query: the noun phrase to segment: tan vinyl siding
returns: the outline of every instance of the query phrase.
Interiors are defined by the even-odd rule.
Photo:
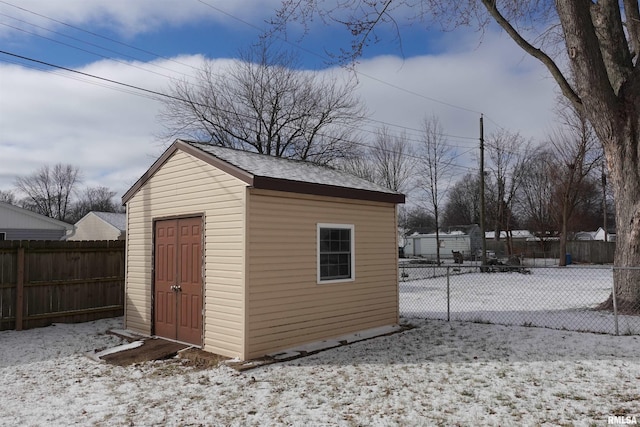
[[[370,202],[251,189],[249,193],[250,210],[248,214],[247,243],[250,250],[247,266],[247,357],[251,358],[298,345],[379,326],[396,324],[398,320],[397,239],[395,204]],[[355,280],[338,283],[317,283],[317,223],[354,224],[355,252]]]
[[[127,271],[126,328],[147,334],[151,333],[152,258],[153,244],[153,219],[180,216],[202,215],[204,223],[204,251],[205,259],[203,263],[205,279],[204,292],[204,350],[231,357],[237,357],[243,355],[244,315],[244,287],[245,243],[244,239],[246,183],[225,173],[203,161],[177,150],[144,184],[128,202]]]

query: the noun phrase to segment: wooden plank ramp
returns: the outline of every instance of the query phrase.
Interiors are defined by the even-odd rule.
[[[179,343],[158,338],[150,338],[144,339],[141,346],[100,356],[99,358],[111,364],[123,366],[155,360],[162,360],[174,357],[180,351],[190,347],[191,345]]]

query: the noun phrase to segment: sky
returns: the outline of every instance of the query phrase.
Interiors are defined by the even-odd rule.
[[[82,187],[107,186],[121,197],[171,142],[161,137],[163,126],[158,116],[163,104],[144,92],[87,76],[87,74],[157,92],[166,92],[174,79],[190,78],[205,60],[222,67],[256,40],[279,4],[278,0],[251,1],[247,0],[139,0],[134,2],[105,0],[66,0],[54,3],[47,0],[0,0],[0,99],[0,190],[13,190],[16,178],[30,175],[43,166],[61,163],[76,165],[82,172]],[[401,46],[391,32],[381,31],[381,42],[366,49],[355,69],[359,82],[357,93],[371,114],[360,130],[372,138],[377,128],[384,125],[394,132],[405,131],[416,145],[424,116],[437,116],[447,139],[458,155],[456,173],[460,177],[476,168],[480,112],[485,116],[485,134],[504,128],[540,143],[554,125],[555,84],[542,64],[524,54],[507,35],[491,27],[483,36],[467,28],[443,33],[414,24],[401,26]],[[329,71],[350,72],[328,62],[326,53],[350,47],[349,34],[342,28],[313,22],[305,39],[289,36],[287,48],[299,54],[302,67],[321,74]],[[80,74],[45,64],[50,64],[86,74]]]

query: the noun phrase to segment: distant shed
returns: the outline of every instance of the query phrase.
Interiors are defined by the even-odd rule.
[[[440,232],[437,241],[435,233],[422,234],[416,233],[405,238],[406,244],[404,248],[404,252],[405,256],[432,258],[436,257],[438,244],[440,247],[440,252],[441,258],[453,258],[453,251],[460,252],[465,256],[471,256],[481,249],[482,242],[482,238],[479,226],[473,223],[472,225],[451,227],[448,232]]]
[[[404,202],[404,196],[343,172],[305,162],[289,160],[209,145],[177,140],[123,197],[127,210],[127,255],[125,322],[127,329],[193,344],[213,353],[247,360],[303,344],[372,328],[397,324],[399,319],[396,204]]]
[[[75,224],[75,233],[66,240],[124,240],[126,233],[126,213],[120,213],[108,212],[90,211]]]

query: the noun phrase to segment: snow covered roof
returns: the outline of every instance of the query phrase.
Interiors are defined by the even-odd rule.
[[[379,185],[345,172],[304,161],[288,159],[196,142],[177,140],[154,164],[123,197],[123,203],[129,200],[137,191],[173,153],[180,149],[230,174],[256,188],[356,199],[380,201],[404,204],[405,196]]]
[[[534,237],[534,236],[530,231],[526,230],[512,230],[510,231],[512,238],[523,239]],[[485,233],[485,239],[495,239],[495,231],[490,231]],[[506,238],[506,231],[500,231],[500,238]]]
[[[126,231],[126,213],[101,212],[97,211],[92,211],[92,213],[104,221],[113,226],[121,231]]]

